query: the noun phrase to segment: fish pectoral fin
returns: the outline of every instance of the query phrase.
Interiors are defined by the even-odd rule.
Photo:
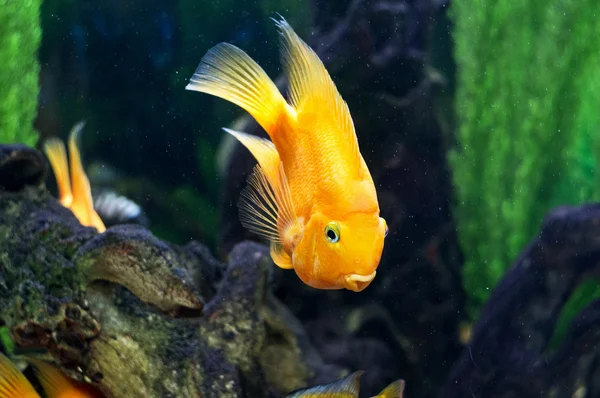
[[[293,269],[292,259],[283,249],[281,243],[275,242],[271,242],[270,247],[270,254],[273,261],[277,266],[283,269]]]
[[[302,230],[295,215],[291,194],[285,173],[277,151],[273,143],[269,140],[228,129],[223,129],[241,142],[253,155],[259,163],[248,180],[248,186],[242,192],[239,204],[241,222],[246,228],[271,242],[282,244],[282,232],[292,229]]]
[[[31,398],[39,398],[39,396],[31,384],[26,378],[7,357],[0,353],[0,398],[12,398],[16,397]]]
[[[243,51],[235,46],[227,43],[220,43],[211,49],[205,54],[186,88],[187,89],[207,93],[227,100],[243,108],[272,136],[275,131],[275,127],[280,119],[288,111],[293,111],[272,81],[261,67]]]
[[[370,398],[402,398],[405,386],[405,381],[401,379],[394,382],[389,385],[382,391],[377,395]]]
[[[73,200],[73,195],[71,189],[71,184],[69,175],[69,171],[66,152],[64,144],[59,138],[51,138],[44,142],[43,149],[47,156],[55,176],[59,195],[59,201],[61,205],[68,208],[71,204]]]
[[[299,390],[285,397],[288,398],[296,398],[312,396],[338,396],[335,394],[344,394],[344,396],[353,396],[358,397],[360,386],[360,378],[364,371],[357,371],[333,383],[321,385]]]
[[[277,220],[278,210],[274,194],[260,165],[257,165],[248,180],[248,185],[241,193],[240,199],[238,203],[240,220],[243,226],[260,237],[272,242],[276,242],[280,243],[280,237],[278,229]]]
[[[82,225],[95,227],[100,232],[104,232],[106,229],[102,221],[94,209],[93,200],[89,181],[82,164],[80,152],[78,146],[79,135],[85,124],[84,122],[79,122],[72,128],[69,139],[69,151],[71,179],[73,194],[73,202],[71,209]]]

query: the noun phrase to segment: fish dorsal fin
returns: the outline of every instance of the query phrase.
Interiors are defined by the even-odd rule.
[[[370,398],[402,398],[405,386],[405,381],[401,379],[394,382],[389,385],[382,391],[377,395]]]
[[[0,398],[12,398],[16,397],[25,398],[38,398],[40,397],[31,384],[26,378],[7,357],[0,353]]]
[[[322,397],[343,397],[354,398],[358,397],[360,386],[360,378],[364,372],[362,371],[357,371],[333,383],[331,383],[312,387],[294,392],[285,398],[293,398],[317,396]]]
[[[240,220],[247,229],[272,242],[282,245],[286,243],[281,240],[282,233],[293,228],[299,228],[299,224],[296,218],[288,182],[278,153],[273,143],[265,139],[228,129],[223,129],[242,143],[253,155],[259,163],[248,180],[248,186],[242,193],[239,204],[240,210]],[[284,259],[280,252],[275,251],[273,258],[280,258],[278,265],[286,269]]]
[[[227,100],[243,108],[260,124],[272,138],[277,125],[282,122],[281,118],[285,116],[288,111],[293,111],[287,103],[275,85],[262,68],[243,51],[235,46],[227,43],[220,43],[211,49],[205,54],[186,88],[187,89],[207,93]]]
[[[81,157],[78,146],[79,135],[85,124],[84,122],[79,122],[72,128],[69,139],[69,151],[70,165],[71,181],[73,193],[73,202],[70,208],[83,225],[95,227],[99,232],[103,232],[107,229],[94,209],[90,184],[82,164]]]
[[[282,61],[285,67],[289,82],[290,99],[297,115],[297,124],[302,125],[310,124],[309,128],[313,128],[330,134],[337,131],[341,132],[340,141],[346,144],[353,155],[359,156],[358,144],[352,119],[347,104],[342,98],[330,76],[318,56],[294,31],[284,18],[275,21],[281,33],[281,53]],[[310,117],[310,123],[306,123],[303,115]]]
[[[48,158],[56,179],[59,196],[59,201],[61,205],[67,208],[71,206],[73,199],[66,152],[64,144],[59,138],[51,138],[44,143],[43,148]]]

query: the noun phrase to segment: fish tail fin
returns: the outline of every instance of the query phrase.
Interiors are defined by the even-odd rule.
[[[48,398],[55,398],[67,396],[90,396],[88,397],[100,396],[93,387],[86,384],[70,378],[65,374],[56,366],[44,361],[28,357],[27,360],[32,366],[34,372]],[[84,392],[89,394],[83,394]]]
[[[56,179],[59,196],[59,202],[65,207],[70,207],[73,200],[73,195],[71,189],[71,184],[69,175],[69,171],[66,152],[64,144],[59,138],[52,138],[44,142],[43,149],[48,158]]]
[[[389,385],[382,391],[379,394],[371,398],[402,398],[405,386],[405,381],[401,379],[394,382]]]
[[[208,51],[199,64],[186,89],[210,94],[227,100],[243,108],[259,123],[272,138],[278,124],[282,122],[281,118],[286,116],[289,110],[293,111],[275,85],[260,66],[242,50],[228,43],[220,43]]]
[[[0,354],[0,398],[39,398],[39,396],[31,384],[26,378],[5,355]]]
[[[82,165],[81,156],[78,146],[79,135],[86,122],[80,121],[72,128],[69,139],[69,147],[70,163],[71,179],[74,198],[74,202],[72,208],[73,212],[83,225],[95,227],[100,233],[107,230],[102,221],[94,209],[93,202],[89,180]]]

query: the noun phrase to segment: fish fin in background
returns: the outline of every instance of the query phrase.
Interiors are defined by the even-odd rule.
[[[104,222],[94,209],[90,214],[90,224],[96,228],[100,233],[105,231],[106,229]]]
[[[241,107],[249,113],[264,129],[272,138],[278,124],[288,111],[293,112],[275,85],[262,68],[243,51],[235,46],[227,43],[220,43],[209,50],[199,64],[186,89],[202,92],[216,96],[231,102]]]
[[[44,143],[43,148],[48,158],[56,179],[59,196],[59,201],[62,206],[69,208],[73,201],[73,195],[71,190],[71,186],[66,151],[64,144],[59,138],[51,138]]]
[[[357,371],[335,382],[299,390],[286,396],[286,398],[315,397],[341,397],[351,397],[353,398],[358,397],[360,386],[360,378],[364,371]]]
[[[94,209],[93,201],[90,184],[81,162],[81,157],[78,146],[79,135],[85,124],[84,122],[79,122],[72,128],[69,139],[69,151],[70,163],[71,181],[74,199],[71,208],[73,212],[83,225],[95,227],[101,233],[105,231],[106,227]]]
[[[6,356],[0,353],[0,398],[39,398],[40,396],[35,390],[31,384],[27,379]]]
[[[389,385],[382,391],[377,395],[370,398],[403,398],[403,393],[405,386],[405,381],[401,379],[394,382]]]
[[[292,258],[285,252],[281,243],[277,242],[271,242],[270,247],[270,254],[273,261],[277,266],[283,269],[293,269]]]
[[[72,379],[65,374],[56,366],[41,360],[28,357],[27,361],[31,364],[35,374],[48,398],[70,397],[75,398],[92,398],[97,397],[99,398],[103,396],[99,391],[92,386],[82,382]]]
[[[289,81],[290,100],[296,112],[298,124],[304,128],[318,132],[342,131],[341,136],[335,137],[358,161],[360,154],[353,122],[347,105],[341,96],[319,57],[295,32],[282,16],[280,21],[273,19],[280,30],[281,40],[281,56]]]

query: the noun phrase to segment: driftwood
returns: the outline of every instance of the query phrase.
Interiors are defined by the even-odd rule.
[[[560,311],[574,289],[585,279],[598,276],[600,271],[600,204],[578,207],[560,207],[547,216],[539,236],[529,246],[494,291],[473,331],[472,340],[459,358],[439,396],[443,398],[474,397],[499,398],[512,397],[600,397],[600,302],[596,301],[583,310],[574,321],[562,345],[551,353],[548,344]]]

